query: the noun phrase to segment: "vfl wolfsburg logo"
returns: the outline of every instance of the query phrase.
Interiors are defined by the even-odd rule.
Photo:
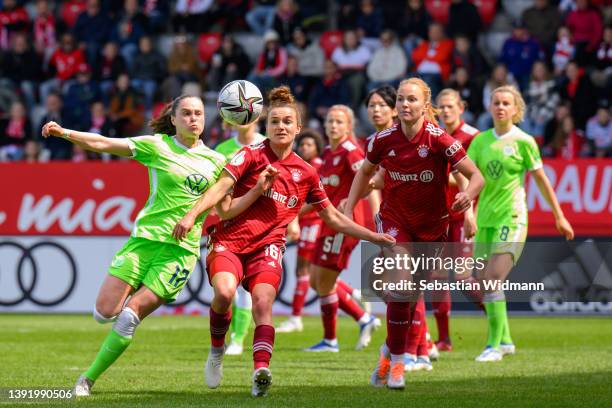
[[[502,175],[503,171],[503,166],[501,162],[497,160],[493,160],[487,164],[486,169],[488,175],[494,179],[497,179]]]
[[[184,185],[186,191],[193,195],[199,196],[205,191],[209,183],[207,179],[202,175],[197,173],[193,173],[188,176],[185,180]]]

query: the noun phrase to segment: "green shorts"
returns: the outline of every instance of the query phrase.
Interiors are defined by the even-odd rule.
[[[522,252],[527,236],[527,225],[523,224],[513,224],[509,225],[504,225],[496,227],[486,227],[478,228],[474,241],[474,258],[482,258],[486,260],[493,254],[510,253],[513,257],[513,262],[516,266]]]
[[[131,237],[120,251],[114,256],[108,273],[126,282],[136,290],[144,285],[161,298],[170,303],[175,300],[191,275],[197,261],[196,255],[180,246],[166,243],[151,241],[143,238]]]

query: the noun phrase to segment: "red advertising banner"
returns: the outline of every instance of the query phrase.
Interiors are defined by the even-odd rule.
[[[586,237],[591,236],[612,237],[612,160],[581,159],[576,161],[558,160],[548,160],[544,162],[544,167],[558,198],[560,204],[567,218],[572,225],[577,236]],[[559,236],[556,230],[553,216],[550,208],[541,194],[533,178],[528,177],[527,184],[527,201],[529,212],[529,236]]]
[[[90,235],[94,236],[107,235],[128,235],[139,209],[144,205],[149,193],[149,185],[146,167],[134,162],[95,162],[77,163],[63,162],[39,164],[15,163],[0,164],[0,189],[3,198],[0,202],[0,235]]]
[[[85,163],[50,163],[42,164],[8,163],[0,165],[0,189],[2,196],[0,203],[0,235],[128,235],[138,211],[144,204],[149,192],[146,168],[134,162],[89,162]],[[578,236],[612,236],[612,160],[581,160],[577,161],[551,160],[545,162],[545,169],[566,215],[573,226]],[[527,199],[529,210],[529,236],[558,236],[554,224],[554,217],[532,178],[527,179]]]

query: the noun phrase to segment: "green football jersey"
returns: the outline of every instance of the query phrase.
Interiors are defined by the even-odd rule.
[[[192,208],[203,193],[218,179],[226,159],[220,154],[209,148],[200,141],[198,146],[191,148],[184,146],[175,137],[157,134],[153,136],[141,136],[127,139],[133,154],[132,158],[145,165],[148,169],[150,188],[150,194],[146,203],[137,216],[132,231],[132,236],[151,240],[179,245],[199,256],[202,226],[206,213],[199,216],[196,220],[193,228],[180,243],[174,240],[171,234],[176,223]]]
[[[519,223],[527,225],[527,212],[526,197],[524,185],[526,172],[541,168],[542,164],[539,149],[533,137],[525,133],[514,125],[509,132],[500,136],[496,134],[494,129],[490,129],[477,135],[469,146],[468,154],[482,173],[485,180],[485,185],[479,196],[477,211],[477,223],[479,227],[494,227]]]
[[[225,156],[226,160],[228,160],[232,158],[236,152],[238,152],[244,145],[239,142],[236,137],[233,137],[219,144],[215,148],[215,150]],[[258,144],[264,141],[266,138],[265,136],[259,133],[255,133],[255,137],[252,145]]]

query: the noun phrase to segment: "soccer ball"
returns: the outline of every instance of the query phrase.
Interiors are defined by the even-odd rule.
[[[251,82],[244,80],[235,80],[225,85],[219,93],[217,104],[218,109],[222,118],[227,122],[231,124],[240,126],[247,125],[255,121],[261,113],[263,108],[263,98],[259,89]]]

